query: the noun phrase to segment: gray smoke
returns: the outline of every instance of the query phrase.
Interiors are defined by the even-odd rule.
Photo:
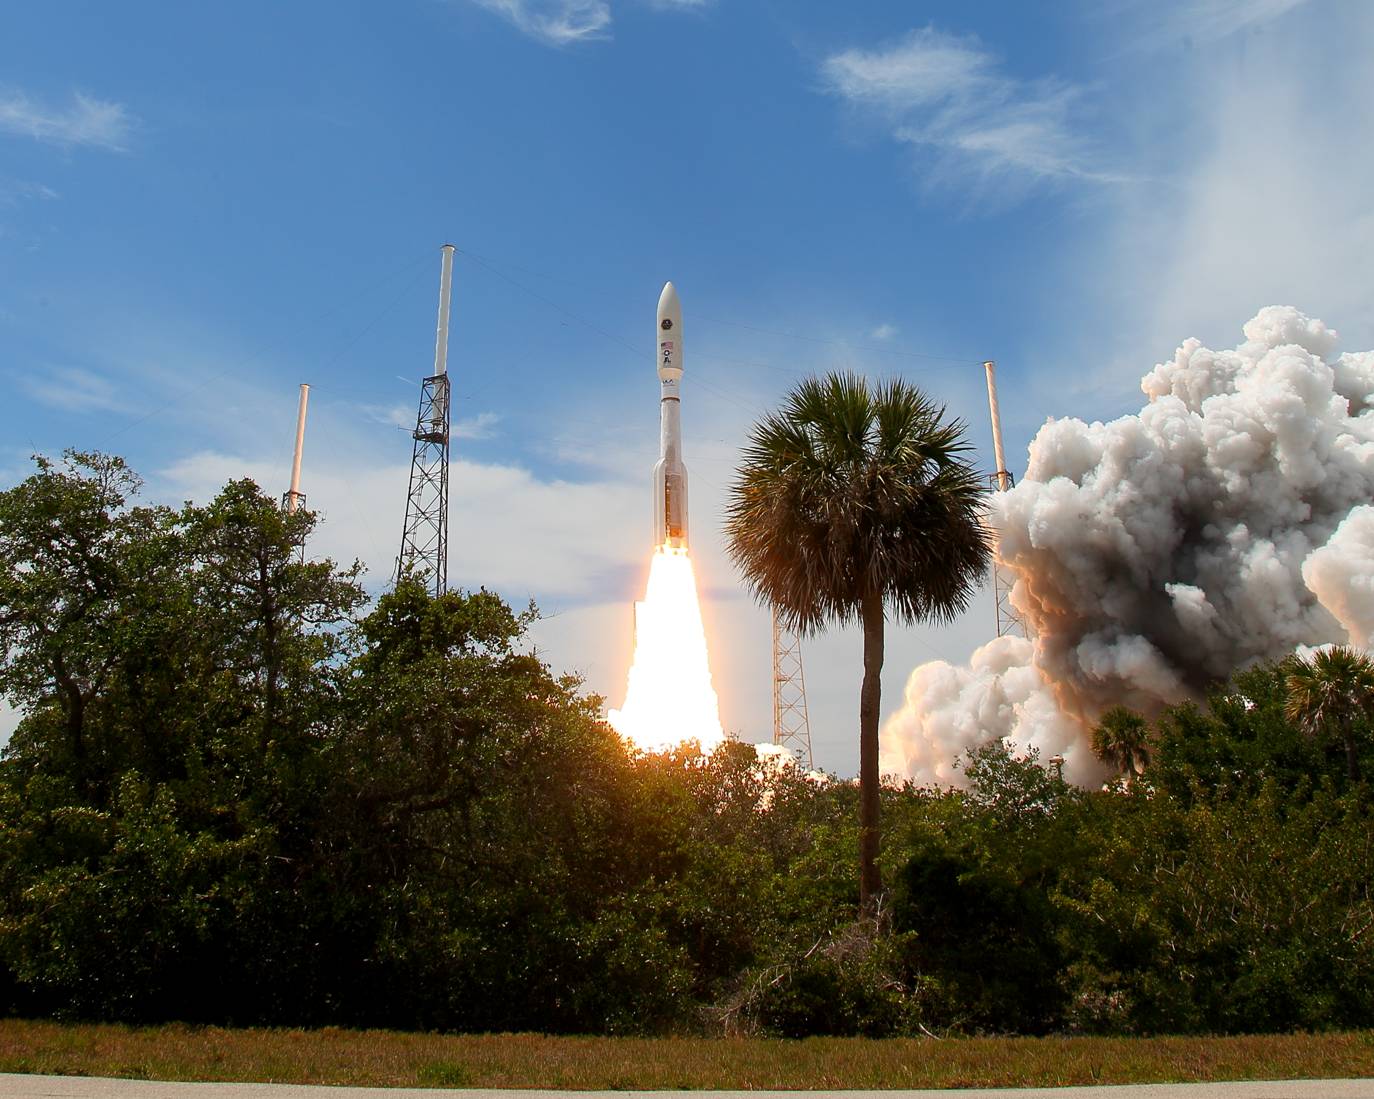
[[[937,661],[914,670],[901,708],[883,729],[883,770],[923,781],[959,783],[955,762],[967,748],[998,738],[1065,758],[1065,777],[1091,784],[1103,773],[1088,745],[1088,731],[1103,710],[1118,703],[1152,714],[1255,661],[1280,657],[1298,648],[1341,641],[1367,646],[1374,623],[1374,498],[1374,352],[1337,354],[1337,333],[1292,307],[1268,307],[1244,326],[1245,341],[1233,350],[1212,351],[1192,338],[1142,379],[1145,407],[1110,423],[1052,420],[1034,438],[1024,481],[994,500],[992,519],[1000,538],[999,556],[1015,580],[1012,599],[1034,634],[1034,644],[1006,637],[981,648],[964,668]]]

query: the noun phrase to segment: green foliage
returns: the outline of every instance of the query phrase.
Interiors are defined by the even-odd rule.
[[[1102,716],[1092,733],[1092,747],[1097,757],[1110,766],[1128,783],[1136,776],[1144,773],[1150,762],[1149,737],[1149,725],[1142,716],[1124,707],[1119,706],[1108,709]]]
[[[408,581],[366,608],[357,570],[302,557],[314,516],[284,514],[250,482],[232,482],[205,508],[137,505],[138,479],[116,458],[71,453],[0,496],[0,689],[26,713],[0,761],[0,1013],[121,1020],[589,1033],[704,1032],[883,1035],[931,1032],[1233,1032],[1370,1026],[1374,1016],[1374,800],[1350,770],[1349,745],[1368,774],[1369,715],[1349,675],[1325,668],[1318,708],[1293,663],[1250,668],[1199,704],[1170,708],[1151,725],[1124,710],[1103,716],[1100,749],[1136,777],[1094,792],[1072,788],[1045,762],[991,745],[967,757],[962,791],[883,787],[885,907],[861,912],[851,864],[859,838],[857,785],[816,776],[736,742],[705,758],[692,746],[649,756],[629,749],[600,718],[601,703],[532,656],[524,633],[534,618],[485,591],[432,597]]]
[[[1359,781],[1359,756],[1362,741],[1368,740],[1370,710],[1374,708],[1374,662],[1365,654],[1347,646],[1334,646],[1314,653],[1309,659],[1296,658],[1289,662],[1285,683],[1287,690],[1285,716],[1309,734],[1336,738],[1345,752],[1348,778],[1351,783]]]

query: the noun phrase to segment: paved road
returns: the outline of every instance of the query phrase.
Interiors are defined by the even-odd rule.
[[[1047,1089],[1008,1089],[892,1091],[878,1092],[667,1092],[583,1092],[416,1089],[392,1089],[265,1084],[207,1083],[175,1083],[76,1077],[0,1074],[0,1099],[436,1099],[440,1097],[468,1099],[558,1099],[670,1099],[674,1097],[721,1099],[804,1099],[839,1096],[845,1099],[1134,1099],[1374,1099],[1374,1080],[1295,1081],[1074,1087]]]

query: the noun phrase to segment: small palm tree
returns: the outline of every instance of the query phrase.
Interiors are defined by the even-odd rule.
[[[726,528],[729,550],[759,601],[772,607],[790,627],[809,635],[829,623],[863,625],[864,669],[860,702],[860,901],[866,915],[875,911],[881,887],[877,866],[879,801],[878,736],[886,608],[899,622],[949,621],[965,608],[989,565],[990,549],[983,524],[984,482],[963,456],[970,450],[962,421],[952,420],[919,389],[899,379],[871,386],[851,372],[803,381],[776,411],[754,426],[731,492]]]
[[[1095,753],[1102,761],[1113,768],[1129,785],[1135,775],[1142,774],[1150,761],[1149,738],[1149,725],[1141,715],[1123,706],[1109,708],[1102,716],[1092,735],[1092,746]]]
[[[1315,653],[1311,659],[1295,658],[1290,664],[1286,679],[1285,716],[1310,735],[1335,734],[1342,739],[1346,755],[1348,777],[1352,783],[1359,780],[1357,728],[1361,718],[1367,718],[1374,709],[1374,662],[1364,653],[1348,646],[1336,646]]]

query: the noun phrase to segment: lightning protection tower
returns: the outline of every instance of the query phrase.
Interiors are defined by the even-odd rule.
[[[797,632],[784,626],[774,608],[773,615],[773,744],[789,749],[798,759],[799,763],[809,770],[814,768],[800,638]]]
[[[992,574],[997,636],[1011,634],[1026,637],[1027,631],[1024,623],[1009,598],[1015,580],[999,559],[994,557]],[[1006,468],[995,376],[995,362],[986,360],[983,364],[986,375],[996,467],[995,472],[989,476],[989,483],[999,492],[1004,492],[1014,485],[1014,478]]]
[[[409,571],[422,579],[434,596],[442,595],[447,589],[447,557],[450,414],[450,382],[446,367],[454,245],[446,244],[442,248],[441,279],[434,372],[423,381],[413,441],[413,453],[402,540],[396,568],[397,581]]]
[[[301,471],[309,389],[309,384],[300,383],[298,411],[290,487],[282,498],[282,508],[288,516],[294,515],[297,510],[304,508],[306,500],[305,494],[300,491]],[[304,564],[305,556],[304,531],[298,532],[299,541],[297,545],[300,561]]]
[[[300,491],[301,471],[304,437],[306,422],[309,387],[308,383],[300,383],[298,412],[290,488],[283,496],[282,507],[288,514],[292,514],[305,504],[306,496]]]

